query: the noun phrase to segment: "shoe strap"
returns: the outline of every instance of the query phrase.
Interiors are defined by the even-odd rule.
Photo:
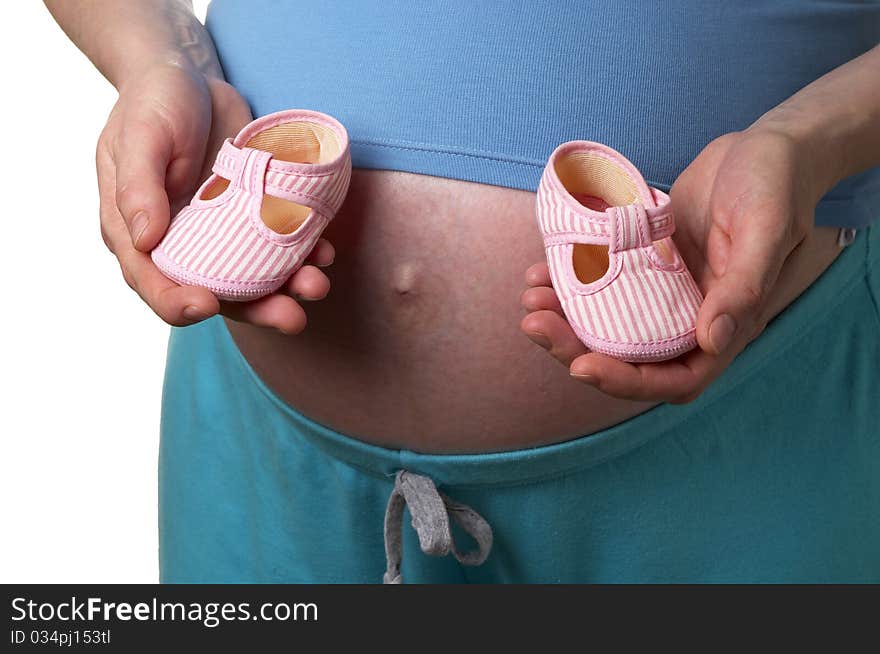
[[[636,247],[642,247],[672,235],[675,229],[674,217],[668,202],[659,207],[646,209],[642,204],[613,207],[609,207],[604,213],[588,210],[584,213],[565,208],[560,211],[544,211],[540,222],[545,244],[552,245],[574,243],[607,244],[612,251],[620,251]]]
[[[264,191],[264,181],[268,164],[272,157],[271,153],[244,147],[241,151],[241,161],[229,178],[233,186],[257,195],[262,195]]]
[[[548,167],[542,177],[537,193],[537,212],[539,227],[546,246],[576,243],[607,245],[615,250],[619,250],[646,245],[672,235],[675,227],[669,196],[660,190],[648,187],[653,206],[645,207],[643,203],[610,207],[605,210],[595,210],[583,205],[570,195]]]
[[[301,164],[275,160],[270,153],[245,147],[234,146],[231,139],[227,139],[223,144],[216,158],[212,171],[220,177],[234,181],[256,180],[256,188],[247,189],[255,193],[263,193],[309,207],[329,217],[335,215],[344,200],[350,177],[350,156],[348,149],[333,165],[319,164]],[[240,178],[248,161],[261,166],[255,179],[253,170]],[[252,153],[259,153],[266,156],[257,156]]]
[[[609,251],[613,252],[649,246],[654,242],[672,235],[674,231],[674,219],[668,203],[659,212],[655,210],[651,214],[640,204],[610,207],[605,211],[610,232]]]

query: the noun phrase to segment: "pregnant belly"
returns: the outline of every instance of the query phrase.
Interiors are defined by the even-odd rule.
[[[228,321],[233,338],[258,375],[284,400],[305,415],[337,431],[378,445],[424,452],[470,452],[507,450],[556,442],[594,432],[647,410],[652,404],[616,400],[571,379],[566,368],[528,340],[518,327],[523,315],[519,302],[525,269],[544,257],[534,218],[534,193],[400,172],[355,170],[346,204],[326,233],[337,249],[335,264],[327,270],[333,286],[327,299],[305,305],[310,321],[304,333],[294,337]],[[836,251],[830,232],[821,239],[824,256],[813,256],[815,277],[831,262]]]

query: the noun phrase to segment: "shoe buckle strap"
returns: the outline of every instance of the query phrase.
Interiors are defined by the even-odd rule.
[[[244,147],[241,151],[241,159],[232,177],[229,178],[232,184],[250,193],[257,195],[262,195],[264,191],[264,183],[267,167],[272,157],[271,153]]]
[[[212,171],[219,176],[232,181],[236,180],[254,151],[266,155],[263,173],[255,183],[259,188],[248,189],[255,193],[265,194],[309,207],[328,216],[333,216],[341,204],[348,186],[349,176],[346,165],[333,173],[324,173],[311,175],[306,173],[295,173],[285,169],[284,164],[277,162],[270,153],[245,147],[240,148],[232,144],[232,139],[226,139],[216,157]]]
[[[653,242],[661,240],[673,234],[675,227],[673,215],[668,203],[663,206],[646,210],[644,206],[640,204],[610,207],[605,212],[608,219],[609,231],[609,252],[616,252],[650,246]]]

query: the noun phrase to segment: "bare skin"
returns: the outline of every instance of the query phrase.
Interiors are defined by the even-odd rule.
[[[308,305],[309,326],[295,339],[234,322],[228,325],[243,353],[260,375],[279,395],[302,412],[338,430],[381,445],[433,452],[499,450],[525,447],[572,438],[615,424],[656,404],[656,400],[632,401],[611,397],[570,377],[569,372],[524,338],[517,325],[523,318],[520,295],[529,310],[560,310],[555,295],[550,288],[535,288],[523,294],[522,262],[541,259],[543,250],[534,222],[534,194],[526,192],[389,171],[356,171],[348,200],[327,235],[337,249],[336,263],[328,270],[333,290],[324,301]],[[825,269],[839,253],[836,230],[819,229],[800,248],[774,291],[773,306],[780,310]],[[459,231],[464,223],[476,239],[462,239]],[[553,314],[559,327],[568,327],[558,312]],[[549,285],[549,279],[534,277],[531,282]],[[572,351],[584,352],[576,338]]]
[[[246,103],[222,79],[208,35],[180,2],[118,3],[48,1],[52,15],[121,92],[97,148],[102,233],[129,283],[164,321],[183,326],[222,312],[245,358],[281,397],[302,412],[338,430],[378,444],[429,452],[503,450],[560,441],[616,424],[664,400],[680,402],[695,398],[770,320],[821,275],[839,253],[835,230],[812,228],[813,210],[818,199],[841,178],[880,163],[880,49],[875,49],[809,86],[744,132],[727,135],[707,146],[671,190],[679,227],[675,239],[706,295],[697,326],[701,348],[671,363],[633,366],[585,350],[563,319],[544,264],[534,264],[526,273],[528,289],[522,294],[522,269],[544,258],[534,219],[533,193],[390,171],[355,171],[345,206],[307,264],[275,295],[247,304],[220,303],[205,289],[176,286],[160,274],[147,255],[209,167],[219,143],[251,119]],[[524,338],[520,330],[550,353],[551,358]]]

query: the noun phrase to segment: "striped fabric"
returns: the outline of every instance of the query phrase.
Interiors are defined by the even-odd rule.
[[[573,142],[557,148],[545,169],[537,192],[537,218],[544,242],[553,285],[569,322],[580,339],[592,350],[628,361],[659,361],[672,358],[695,347],[695,322],[702,295],[671,239],[675,227],[667,195],[647,186],[640,175],[633,179],[644,203],[608,208],[603,212],[583,206],[565,188],[556,173],[555,162],[558,157],[579,150],[577,143],[587,144],[592,152],[608,150],[608,158],[617,162],[621,155],[603,146],[586,142]],[[586,284],[577,279],[573,263],[574,248],[578,243],[608,245],[609,269],[602,278]],[[656,242],[670,254],[666,260],[661,257]],[[623,168],[631,177],[635,168]]]
[[[272,159],[265,170],[264,191],[270,195],[315,208],[326,215],[334,216],[344,201],[350,179],[350,164],[341,170],[332,170],[321,173],[314,173],[303,169],[304,164],[293,164]],[[241,151],[228,138],[222,146],[214,165],[213,172],[223,178],[230,179],[235,175],[236,163],[241,158]]]
[[[340,140],[345,146],[337,159],[328,164],[301,164],[274,160],[269,152],[238,146],[232,141],[225,142],[215,161],[214,172],[187,206],[173,219],[167,232],[152,254],[153,260],[164,274],[179,284],[201,286],[209,289],[220,299],[239,301],[251,300],[277,290],[302,264],[314,247],[321,234],[343,202],[350,181],[351,167],[347,138],[343,131]],[[280,234],[269,229],[261,219],[260,211],[264,193],[311,208],[303,224],[290,234]],[[212,200],[200,200],[207,188],[220,178],[230,180],[227,190]],[[277,116],[273,115],[257,120],[277,124]],[[253,123],[246,129],[251,136],[254,132]]]

